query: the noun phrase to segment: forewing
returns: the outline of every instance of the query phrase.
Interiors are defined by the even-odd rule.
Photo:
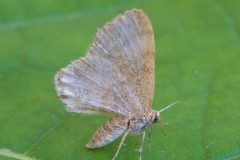
[[[154,38],[151,24],[144,12],[140,10],[133,9],[117,17],[102,27],[96,34],[94,42],[90,47],[86,56],[73,62],[65,68],[61,69],[57,74],[55,78],[56,87],[58,94],[67,105],[67,109],[74,112],[110,112],[124,115],[135,116],[139,114],[143,114],[146,110],[151,108],[154,89]]]

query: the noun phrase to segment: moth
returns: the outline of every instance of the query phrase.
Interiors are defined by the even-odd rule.
[[[159,111],[152,110],[152,106],[154,91],[154,83],[155,77],[154,73],[155,67],[155,47],[154,36],[152,26],[150,21],[146,14],[140,9],[127,10],[124,14],[118,16],[106,24],[97,31],[93,42],[90,46],[85,56],[72,62],[64,68],[60,69],[55,76],[55,87],[58,95],[62,101],[66,104],[66,108],[69,112],[86,113],[109,113],[114,116],[98,129],[86,145],[86,147],[91,149],[101,147],[110,143],[121,136],[123,137],[113,159],[115,160],[122,146],[127,135],[138,135],[142,134],[142,142],[139,150],[141,159],[143,143],[145,138],[145,129],[150,128],[152,124],[160,122],[160,113],[170,107],[178,101]]]

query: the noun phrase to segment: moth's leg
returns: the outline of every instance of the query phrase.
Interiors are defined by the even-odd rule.
[[[129,133],[130,132],[130,128],[128,128],[126,132],[124,134],[119,145],[116,153],[115,154],[115,155],[112,160],[116,160],[115,159],[117,156],[121,148],[124,143],[125,139]]]
[[[151,146],[151,126],[149,126],[148,137],[148,148],[150,152]]]
[[[143,135],[141,145],[139,149],[140,156],[140,160],[142,159],[142,151],[144,150],[142,150],[145,138],[145,131],[143,131]]]

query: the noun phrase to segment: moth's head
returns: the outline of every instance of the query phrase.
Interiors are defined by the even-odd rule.
[[[160,113],[168,109],[177,103],[182,103],[182,101],[175,101],[175,102],[162,109],[159,111],[155,111],[151,112],[153,113],[151,117],[152,117],[151,120],[152,124],[155,123],[160,123],[161,128],[162,132],[166,135],[166,133],[162,130],[164,129],[162,129],[164,124],[162,119],[160,119]]]
[[[176,101],[166,107],[162,109],[159,111],[154,111],[154,117],[152,121],[152,123],[156,123],[160,122],[161,123],[160,117],[160,113],[168,109],[177,103],[182,103],[182,101]]]
[[[153,113],[151,117],[151,122],[154,123],[159,123],[160,121],[160,113],[157,111],[153,111]]]

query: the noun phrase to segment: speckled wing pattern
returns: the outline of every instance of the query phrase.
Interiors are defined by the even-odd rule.
[[[67,110],[72,112],[89,113],[105,112],[122,115],[129,117],[134,117],[138,115],[141,115],[151,109],[154,90],[154,53],[155,51],[153,30],[149,20],[142,10],[135,9],[124,12],[124,14],[118,16],[103,26],[96,34],[94,41],[91,45],[85,57],[76,60],[58,72],[55,77],[55,86],[58,95],[66,105]]]

